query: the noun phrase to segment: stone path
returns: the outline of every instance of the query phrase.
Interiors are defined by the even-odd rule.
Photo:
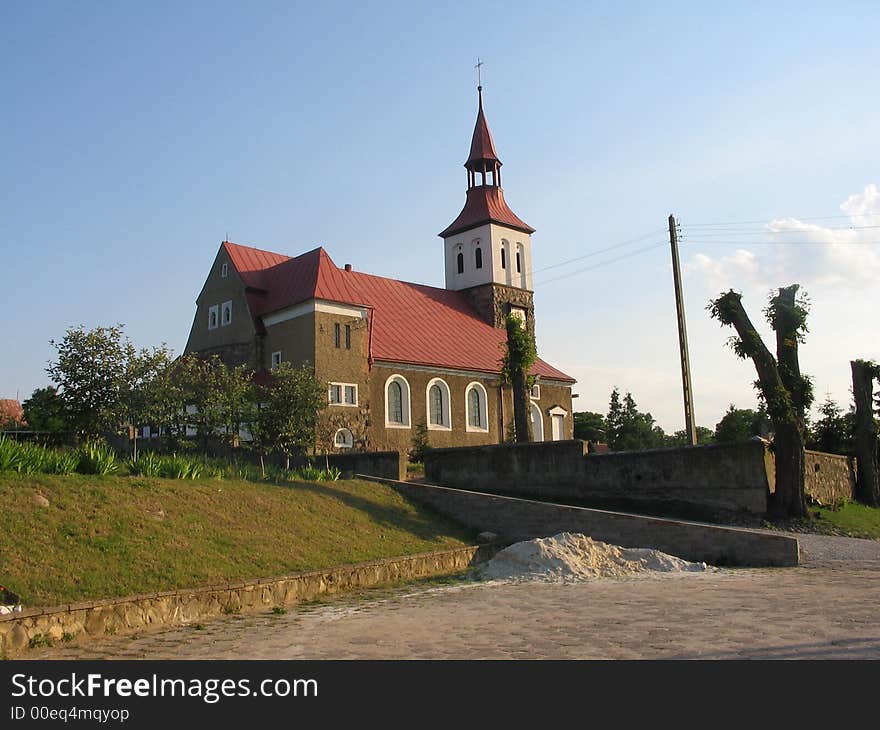
[[[388,590],[357,598],[339,598],[327,604],[294,608],[284,615],[264,614],[223,618],[197,626],[172,627],[133,637],[112,637],[100,642],[67,645],[28,653],[29,658],[274,659],[373,659],[390,658],[485,659],[788,658],[880,658],[880,542],[798,534],[804,555],[803,565],[795,568],[713,570],[694,574],[663,574],[569,584],[533,583],[466,583],[434,588]]]

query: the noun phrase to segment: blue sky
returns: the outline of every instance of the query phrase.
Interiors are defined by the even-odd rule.
[[[723,346],[728,336],[704,311],[708,298],[734,286],[756,320],[771,288],[800,281],[811,296],[813,313],[801,365],[815,380],[817,394],[848,403],[849,359],[880,357],[876,306],[880,266],[880,198],[870,186],[880,184],[880,97],[876,92],[878,3],[845,3],[542,3],[138,3],[6,2],[0,10],[0,79],[5,96],[0,121],[0,244],[4,271],[0,397],[25,396],[48,381],[44,369],[67,326],[123,323],[135,344],[185,346],[198,292],[222,238],[294,255],[323,244],[339,266],[443,286],[442,242],[436,236],[459,212],[464,198],[466,157],[476,110],[474,63],[483,58],[486,111],[502,161],[507,202],[538,231],[533,237],[539,352],[578,379],[576,409],[605,411],[612,386],[628,389],[668,432],[682,427],[674,305],[664,222],[671,212],[682,219],[684,283],[698,423],[714,426],[729,403],[752,406],[754,371]],[[640,242],[542,272],[544,268],[644,235]]]

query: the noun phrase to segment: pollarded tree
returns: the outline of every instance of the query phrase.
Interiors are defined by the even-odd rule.
[[[880,380],[880,365],[872,361],[854,360],[851,365],[855,406],[854,441],[857,468],[856,497],[860,502],[872,506],[880,506],[880,467],[878,467],[878,429],[873,410],[873,384],[875,379]]]
[[[529,381],[529,372],[537,358],[536,348],[534,338],[523,325],[522,321],[513,315],[508,315],[506,320],[507,342],[506,351],[502,361],[502,378],[513,387],[514,423],[517,443],[531,442],[533,438],[530,414]]]
[[[776,335],[776,359],[769,351],[743,308],[740,294],[731,290],[710,302],[708,308],[712,316],[724,325],[733,326],[738,336],[732,337],[729,343],[738,357],[751,359],[758,374],[756,387],[775,429],[773,445],[776,465],[776,489],[769,510],[775,516],[804,517],[808,515],[804,489],[804,442],[806,426],[805,414],[813,400],[812,381],[800,372],[797,347],[804,339],[808,306],[807,298],[797,295],[799,285],[780,288],[770,301],[764,313]]]

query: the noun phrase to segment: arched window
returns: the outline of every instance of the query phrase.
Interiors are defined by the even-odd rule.
[[[480,247],[475,248],[475,265],[476,269],[482,269],[482,252]]]
[[[506,269],[506,251],[504,246],[502,245],[500,252],[501,263],[501,267],[502,269]]]
[[[386,382],[385,390],[386,396],[386,426],[394,428],[410,428],[410,392],[408,382],[401,375],[392,375]]]
[[[446,382],[436,377],[429,382],[426,391],[428,418],[428,428],[432,430],[451,430],[451,416],[450,391]]]
[[[464,270],[464,260],[463,253],[459,252],[457,256],[457,273],[462,274]]]
[[[485,389],[480,383],[475,382],[468,385],[465,394],[466,416],[466,431],[488,432],[487,395]]]
[[[334,438],[334,444],[336,448],[344,449],[353,448],[353,436],[351,431],[345,427],[336,431]]]
[[[521,252],[517,250],[516,255],[516,269],[517,273],[521,273]]]

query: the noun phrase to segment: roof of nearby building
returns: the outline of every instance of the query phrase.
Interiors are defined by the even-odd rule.
[[[7,422],[11,421],[20,424],[25,424],[22,405],[17,399],[0,399],[0,426]]]
[[[371,309],[371,355],[373,359],[440,368],[498,373],[506,341],[506,332],[480,320],[463,293],[338,268],[324,249],[320,247],[293,258],[225,241],[223,247],[247,288],[247,296],[252,316],[256,318],[309,300],[318,299]],[[576,382],[570,377],[539,358],[531,373],[547,379]]]
[[[513,212],[505,201],[502,188],[498,186],[482,185],[468,189],[465,205],[458,216],[439,236],[445,238],[466,230],[491,222],[497,223],[527,233],[533,233],[535,229],[529,226]]]

